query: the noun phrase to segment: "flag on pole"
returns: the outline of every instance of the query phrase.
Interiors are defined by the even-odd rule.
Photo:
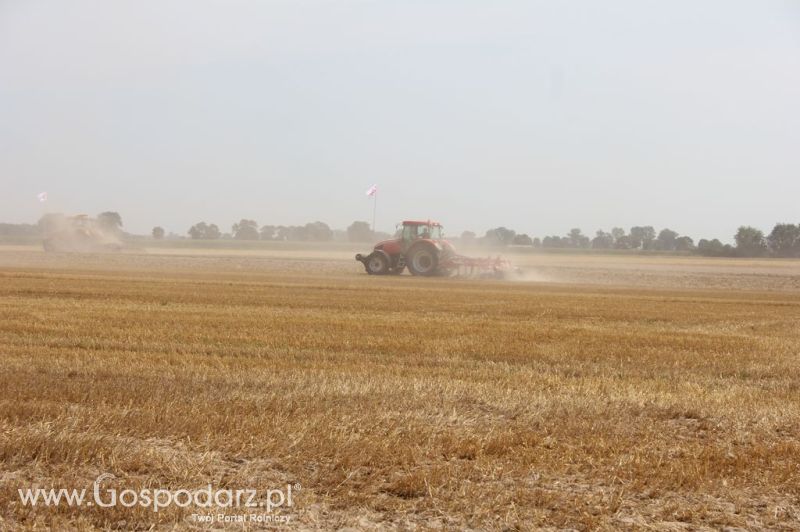
[[[366,192],[366,196],[373,199],[373,213],[372,230],[374,234],[375,228],[375,223],[377,204],[377,185],[373,184]]]
[[[48,197],[47,192],[42,192],[37,195],[37,199],[41,202],[43,203],[47,201]]]

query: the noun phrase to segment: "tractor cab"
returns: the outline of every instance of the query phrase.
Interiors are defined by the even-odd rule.
[[[398,230],[395,236],[407,244],[419,239],[430,240],[441,240],[443,237],[442,225],[437,222],[409,221],[405,221],[398,225]]]

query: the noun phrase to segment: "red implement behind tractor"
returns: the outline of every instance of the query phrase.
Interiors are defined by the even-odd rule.
[[[421,276],[462,276],[502,278],[515,271],[507,260],[500,258],[472,258],[457,254],[451,243],[444,239],[441,223],[429,221],[404,221],[393,239],[382,241],[375,245],[373,251],[368,255],[357,254],[355,258],[364,264],[367,273],[372,275],[401,274],[407,266],[412,275]]]

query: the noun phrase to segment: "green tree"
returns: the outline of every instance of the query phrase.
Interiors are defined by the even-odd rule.
[[[583,235],[581,229],[577,228],[572,228],[566,238],[569,247],[576,248],[589,248],[591,241],[587,236]]]
[[[204,222],[199,222],[191,227],[188,232],[189,236],[193,239],[206,239],[204,240],[218,239],[222,236],[218,226],[214,224],[207,224]]]
[[[276,229],[277,240],[284,241],[294,240],[295,233],[293,227],[287,226],[278,226]]]
[[[736,249],[738,254],[742,256],[753,257],[763,256],[767,250],[767,244],[763,232],[755,228],[748,226],[740,226],[734,238],[736,243]]]
[[[260,240],[274,240],[276,237],[276,227],[271,225],[266,225],[261,228],[260,233]]]
[[[233,224],[232,229],[232,235],[234,239],[241,240],[258,240],[260,236],[257,221],[246,219],[241,219],[240,222]]]
[[[506,246],[512,243],[516,233],[515,231],[504,227],[498,227],[487,231],[483,241],[492,246]]]
[[[800,225],[788,224],[776,224],[767,239],[768,247],[776,256],[783,257],[800,257]]]
[[[354,221],[347,229],[347,234],[349,242],[370,242],[374,239],[373,232],[369,223],[364,221]]]
[[[533,246],[533,241],[529,235],[525,234],[514,235],[514,237],[512,240],[512,245],[525,246]]]
[[[665,251],[671,251],[676,249],[676,240],[680,234],[670,229],[666,228],[660,231],[656,240],[655,244],[657,249]]]
[[[724,246],[718,239],[709,240],[705,239],[699,239],[697,246],[697,252],[703,255],[710,256],[720,256],[723,254],[723,250]]]
[[[612,237],[614,242],[615,242],[626,235],[625,230],[619,227],[615,227],[611,229],[611,233],[610,233]]]
[[[305,232],[305,239],[311,241],[330,241],[333,237],[333,232],[328,225],[319,221],[306,224],[304,228]]]
[[[630,235],[624,235],[615,241],[614,246],[615,249],[627,250],[630,249],[637,249],[636,241],[635,243]],[[640,247],[641,242],[638,243]]]
[[[705,256],[735,256],[737,253],[735,249],[729,244],[723,244],[717,239],[710,240],[702,239],[698,241],[696,252]]]
[[[165,231],[162,227],[158,226],[157,226],[152,229],[152,237],[157,240],[163,239],[165,235]]]
[[[570,241],[566,238],[563,239],[559,236],[545,236],[542,241],[542,248],[560,248],[567,247]]]
[[[18,224],[0,223],[0,235],[9,236],[37,236],[41,235],[41,231],[40,226],[32,224]]]
[[[690,251],[694,249],[694,243],[693,239],[687,236],[679,236],[675,241],[675,250],[680,251]]]
[[[188,231],[190,238],[195,239],[204,239],[207,231],[207,224],[204,222],[200,222],[193,225]]]
[[[655,244],[656,235],[655,230],[652,226],[635,226],[630,229],[630,247],[634,249],[653,249]]]
[[[614,228],[611,233],[604,232],[603,230],[598,230],[595,237],[591,240],[591,247],[594,249],[608,249],[612,248],[614,244],[617,239],[612,232],[620,228]],[[622,235],[620,237],[624,236],[624,231],[622,231]]]
[[[209,224],[207,228],[206,234],[206,238],[211,240],[215,239],[219,239],[222,235],[220,230],[216,224]]]

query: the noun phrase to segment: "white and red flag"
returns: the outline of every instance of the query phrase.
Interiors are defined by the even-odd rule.
[[[366,196],[369,197],[373,197],[376,195],[377,191],[377,185],[372,185],[366,192]]]

